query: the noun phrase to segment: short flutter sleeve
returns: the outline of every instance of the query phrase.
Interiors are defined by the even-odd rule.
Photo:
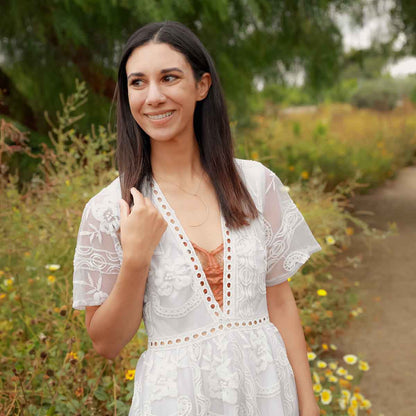
[[[121,247],[118,236],[119,224],[119,213],[113,200],[100,195],[89,200],[84,208],[78,233],[73,263],[74,268],[73,277],[73,308],[83,310],[88,306],[101,305],[108,297],[116,281],[121,265]]]
[[[276,174],[268,168],[264,167],[264,172],[265,176],[264,181],[264,196],[263,215],[265,230],[267,257],[267,263],[266,286],[271,286],[282,283],[295,273],[309,258],[311,254],[322,249],[314,237],[303,216],[291,198],[286,188]]]

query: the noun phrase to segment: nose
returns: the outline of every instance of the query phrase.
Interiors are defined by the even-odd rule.
[[[146,104],[150,105],[155,106],[166,101],[166,97],[163,94],[158,84],[154,82],[150,82],[148,88],[146,100]]]

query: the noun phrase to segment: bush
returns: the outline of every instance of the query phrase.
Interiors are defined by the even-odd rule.
[[[351,97],[351,104],[359,108],[369,108],[380,111],[385,111],[392,110],[395,106],[400,97],[399,91],[394,81],[390,79],[379,79],[377,80],[370,80],[362,83]]]

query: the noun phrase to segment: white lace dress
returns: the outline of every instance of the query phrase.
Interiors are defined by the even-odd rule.
[[[222,215],[221,220],[223,235],[223,309],[220,308],[211,290],[198,257],[175,214],[155,180],[143,193],[150,198],[169,224],[152,257],[144,298],[143,317],[148,335],[148,349],[140,356],[136,367],[133,396],[129,416],[212,416],[219,415],[294,416],[299,414],[296,387],[292,368],[288,360],[282,336],[269,319],[266,298],[266,287],[284,282],[297,271],[313,253],[321,249],[300,212],[275,174],[259,162],[234,158],[236,165],[260,213],[259,217],[250,224],[237,230],[229,229]],[[73,308],[84,309],[88,305],[100,305],[106,300],[117,278],[122,260],[122,251],[119,239],[119,202],[121,195],[119,177],[88,201],[83,212],[74,259],[73,296]]]

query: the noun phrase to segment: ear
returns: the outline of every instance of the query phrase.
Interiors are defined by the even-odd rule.
[[[211,77],[211,75],[207,72],[202,75],[202,76],[200,80],[197,85],[198,90],[197,95],[197,101],[201,101],[206,98],[207,95],[212,82]]]

